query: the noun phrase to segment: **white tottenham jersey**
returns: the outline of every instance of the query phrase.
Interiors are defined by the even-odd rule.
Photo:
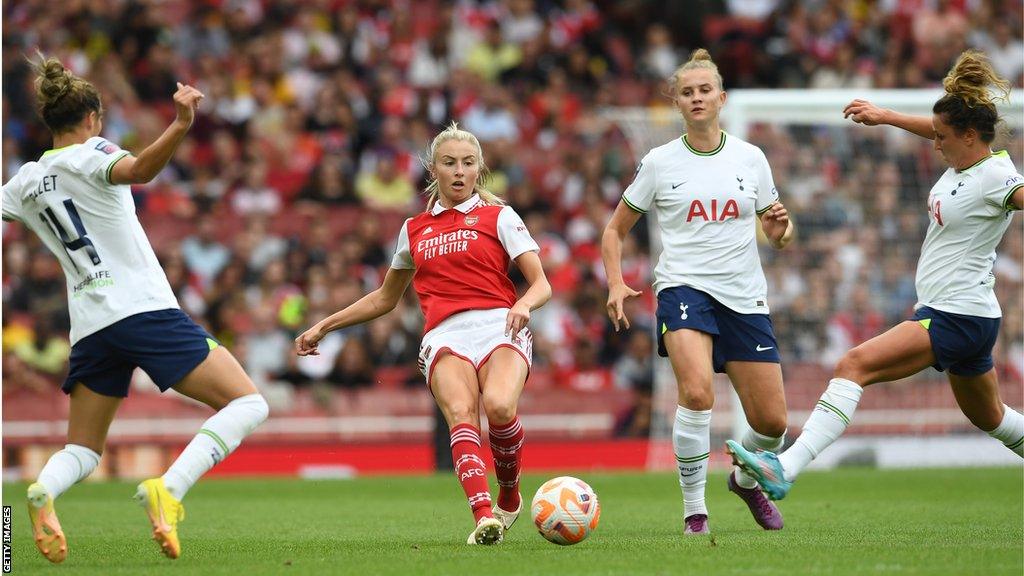
[[[656,293],[666,288],[684,285],[706,292],[722,304],[739,313],[768,313],[766,283],[757,251],[755,218],[777,201],[778,195],[766,157],[758,147],[723,132],[719,146],[711,152],[699,152],[690,147],[684,136],[651,150],[640,163],[633,181],[623,194],[623,201],[631,208],[642,213],[654,210],[657,216],[663,249],[654,272],[655,280],[653,287]]]
[[[917,268],[916,287],[918,298],[917,307],[928,306],[945,312],[991,318],[1001,317],[1001,310],[994,293],[995,280],[992,270],[996,255],[995,250],[1012,220],[1011,198],[1013,193],[1024,185],[1024,181],[1005,150],[986,157],[978,163],[961,171],[947,169],[930,191],[928,203],[930,221]]]
[[[17,220],[35,232],[60,262],[66,278],[71,325],[70,339],[72,343],[129,316],[143,312],[179,307],[173,292],[136,215],[130,185],[112,185],[109,179],[113,164],[129,153],[100,137],[92,137],[85,142],[46,152],[39,161],[26,163],[9,182],[3,185],[2,215],[5,220]]]

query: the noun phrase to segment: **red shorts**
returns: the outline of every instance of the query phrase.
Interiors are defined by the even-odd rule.
[[[515,336],[509,337],[504,334],[505,325],[509,309],[505,308],[466,311],[448,317],[426,334],[421,343],[418,362],[421,371],[427,379],[428,386],[436,361],[445,354],[451,354],[470,362],[477,371],[489,358],[494,351],[501,347],[508,347],[519,353],[527,363],[528,369],[532,364],[532,333],[525,327]]]

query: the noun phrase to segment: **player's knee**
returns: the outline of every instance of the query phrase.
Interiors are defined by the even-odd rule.
[[[230,410],[232,420],[238,428],[239,440],[251,433],[269,417],[269,406],[264,397],[258,393],[253,393],[236,398],[229,403],[219,412],[223,414],[225,410]]]
[[[964,411],[965,415],[973,425],[985,432],[990,432],[996,429],[1002,422],[1004,416],[1002,404],[991,409],[987,409],[979,411]]]
[[[471,403],[457,403],[449,405],[447,411],[450,426],[467,423],[476,425],[478,419],[477,414],[477,410]]]
[[[679,393],[680,405],[692,410],[711,410],[714,400],[714,395],[710,388],[706,389],[703,387],[681,387]]]
[[[834,377],[846,379],[861,385],[865,385],[870,384],[868,361],[870,360],[860,347],[856,347],[846,352],[836,365],[834,372]]]
[[[515,419],[517,407],[513,398],[484,395],[483,402],[485,413],[490,424],[505,424]]]
[[[773,438],[780,438],[786,433],[787,427],[787,419],[785,414],[772,415],[760,418],[755,422],[751,422],[751,428],[759,434]]]

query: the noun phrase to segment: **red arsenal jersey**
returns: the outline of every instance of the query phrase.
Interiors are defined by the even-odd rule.
[[[464,311],[511,307],[517,298],[514,286],[508,275],[509,263],[524,252],[540,250],[517,213],[509,206],[486,204],[474,193],[468,200],[448,210],[436,203],[431,211],[425,212],[406,220],[400,232],[396,252],[390,267],[398,269],[416,269],[413,282],[425,319],[424,333],[428,332],[449,316]]]

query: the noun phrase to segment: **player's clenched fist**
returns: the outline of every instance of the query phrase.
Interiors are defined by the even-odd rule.
[[[204,96],[199,90],[189,85],[177,82],[177,90],[173,96],[178,121],[190,126],[193,121],[199,103]]]

